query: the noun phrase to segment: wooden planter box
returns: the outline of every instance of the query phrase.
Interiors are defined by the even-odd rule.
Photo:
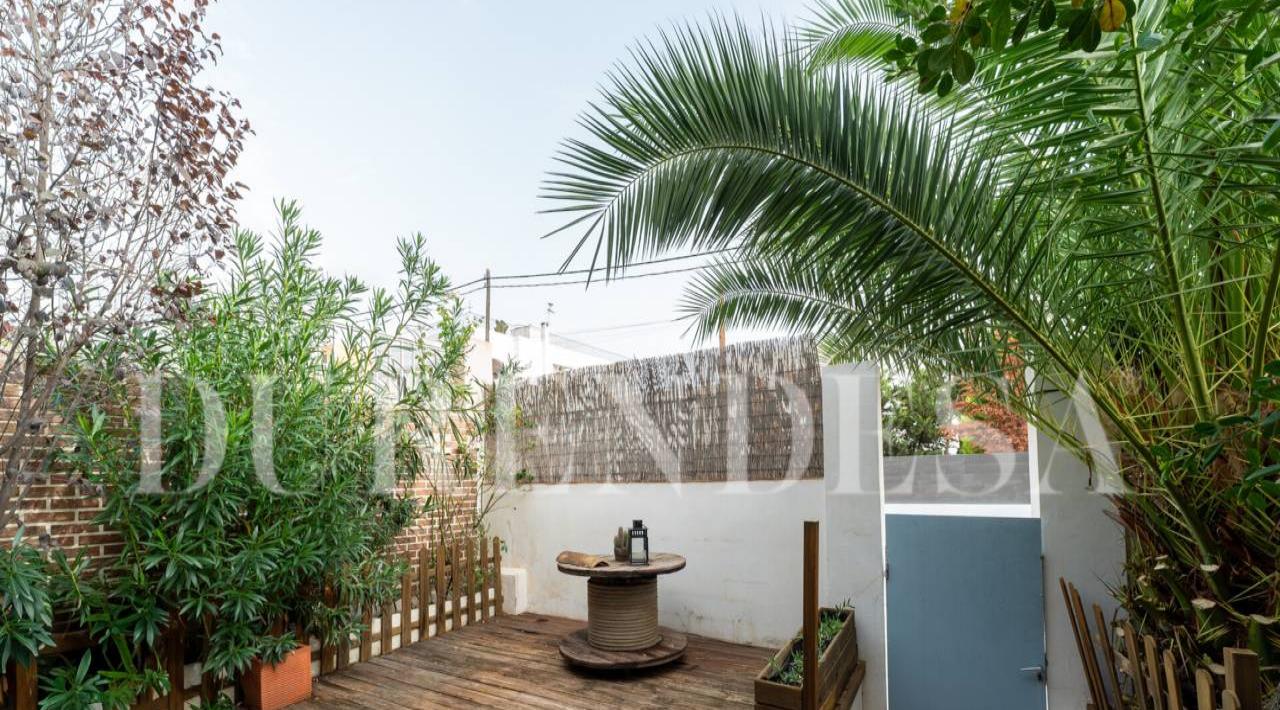
[[[302,645],[288,654],[279,664],[267,665],[256,659],[241,679],[241,686],[245,696],[245,705],[256,710],[278,710],[292,704],[309,700],[312,694],[311,649],[309,645]]]
[[[861,674],[865,667],[859,663],[853,609],[822,608],[819,614],[838,613],[845,617],[844,625],[819,658],[818,668],[819,686],[818,707],[827,710],[837,707],[838,701],[851,700],[861,682]],[[757,708],[778,708],[784,710],[801,710],[801,688],[768,680],[774,668],[781,668],[794,650],[801,648],[802,630],[774,656],[773,662],[760,672],[754,682],[754,695]]]

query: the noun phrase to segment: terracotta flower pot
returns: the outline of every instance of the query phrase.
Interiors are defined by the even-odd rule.
[[[256,658],[241,679],[241,685],[247,706],[256,710],[275,710],[310,699],[312,691],[311,660],[311,649],[309,645],[301,645],[275,665],[264,664]]]

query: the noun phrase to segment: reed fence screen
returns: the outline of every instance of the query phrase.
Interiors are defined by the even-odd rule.
[[[512,421],[508,428],[510,467],[531,483],[634,483],[822,478],[821,366],[814,343],[806,339],[780,339],[572,370],[516,383],[512,397]]]

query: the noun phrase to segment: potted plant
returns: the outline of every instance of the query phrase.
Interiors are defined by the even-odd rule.
[[[818,707],[823,708],[834,708],[837,700],[848,691],[856,692],[866,667],[859,662],[853,609],[843,605],[835,608],[822,607],[819,617],[819,658],[818,667],[819,689]],[[757,707],[796,710],[801,709],[801,685],[804,678],[802,632],[798,632],[793,639],[783,646],[765,668],[759,673],[754,682],[754,694]]]
[[[241,677],[240,682],[246,706],[255,710],[275,710],[310,699],[312,693],[311,648],[309,643],[298,643],[290,633],[282,636],[264,640],[259,652]]]

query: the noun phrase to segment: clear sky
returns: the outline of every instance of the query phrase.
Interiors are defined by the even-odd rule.
[[[751,20],[804,16],[806,0],[442,0],[427,2],[284,0],[221,0],[211,8],[206,30],[222,34],[225,56],[208,80],[238,96],[257,134],[249,140],[236,177],[251,187],[239,213],[242,225],[264,232],[274,224],[272,198],[291,197],[303,204],[305,221],[325,234],[324,267],[389,286],[396,270],[395,238],[419,231],[427,236],[433,256],[458,284],[480,277],[487,266],[495,275],[556,271],[569,252],[574,237],[539,238],[559,222],[537,212],[549,205],[536,197],[559,141],[577,132],[575,118],[594,97],[608,68],[626,58],[628,46],[674,21],[702,21],[712,12],[736,12]],[[623,354],[642,355],[682,351],[695,345],[681,335],[686,325],[670,323],[687,273],[596,286],[494,290],[493,316],[517,324],[543,321],[548,302],[554,303],[553,330]],[[482,313],[482,293],[467,297],[469,307]]]

